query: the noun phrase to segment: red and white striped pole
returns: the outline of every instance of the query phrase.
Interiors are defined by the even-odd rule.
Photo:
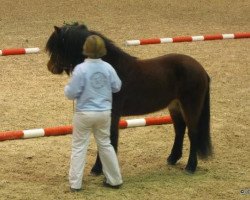
[[[241,32],[243,33],[224,34],[205,35],[201,36],[181,36],[170,38],[151,38],[147,39],[131,40],[127,40],[125,44],[129,46],[145,45],[150,44],[158,44],[167,43],[186,42],[201,41],[218,40],[229,39],[233,39],[250,38],[250,32]]]
[[[6,49],[0,50],[0,56],[15,55],[28,54],[37,53],[41,50],[40,49],[36,47],[37,48],[18,48]]]
[[[10,140],[31,138],[49,136],[54,136],[70,134],[72,133],[72,126],[62,126],[58,127],[53,127],[42,129],[43,128],[26,130],[16,131],[12,131],[0,132],[0,141]],[[154,125],[171,124],[172,120],[170,116],[165,116],[163,117],[150,117],[139,119],[120,120],[119,124],[119,128],[125,128],[134,127],[147,126]]]
[[[172,120],[170,116],[165,116],[161,117],[149,117],[138,119],[132,119],[124,120],[120,120],[119,124],[119,128],[129,128],[134,127],[147,126],[154,125],[171,124],[172,122]]]

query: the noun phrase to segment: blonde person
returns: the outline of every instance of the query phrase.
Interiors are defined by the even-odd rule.
[[[91,132],[93,132],[99,154],[103,167],[103,171],[105,178],[103,185],[107,187],[118,189],[123,183],[118,161],[117,156],[110,141],[111,105],[112,107],[112,93],[120,92],[121,85],[121,81],[112,66],[100,58],[107,54],[105,44],[102,38],[96,35],[92,35],[87,38],[83,47],[83,54],[87,57],[84,62],[76,66],[72,74],[72,78],[64,90],[66,97],[71,100],[76,100],[76,108],[73,119],[72,150],[69,174],[69,178],[70,188],[72,192],[83,190],[82,181],[84,177],[84,169],[86,161],[86,156]]]

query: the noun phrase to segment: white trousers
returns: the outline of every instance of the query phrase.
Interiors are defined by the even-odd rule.
[[[118,161],[117,156],[113,147],[110,141],[110,123],[111,119],[109,110],[104,112],[77,112],[74,114],[73,121],[72,147],[71,161],[70,163],[69,178],[70,188],[78,189],[82,187],[82,181],[84,174],[84,169],[86,161],[86,156],[89,143],[90,139],[90,132],[93,131],[97,146],[103,169],[104,176],[106,177],[108,183],[112,185],[119,185],[123,183],[121,175]]]

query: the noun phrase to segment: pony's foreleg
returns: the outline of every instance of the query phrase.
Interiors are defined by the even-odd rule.
[[[170,104],[169,109],[170,114],[173,121],[174,128],[175,132],[175,138],[174,143],[172,148],[171,153],[167,159],[167,163],[171,165],[175,165],[176,163],[182,156],[183,143],[186,126],[181,110],[181,109],[178,102],[175,101]]]
[[[118,145],[118,135],[119,121],[120,117],[117,116],[112,113],[111,120],[110,137],[111,143],[117,153]],[[91,170],[91,174],[97,176],[102,174],[102,164],[98,153],[97,155],[96,161],[95,163]]]
[[[119,130],[119,126],[120,116],[112,116],[111,127],[111,131],[110,135],[111,143],[114,148],[114,149],[116,152],[117,154],[118,150],[118,146]]]
[[[98,176],[102,174],[102,166],[101,161],[98,153],[97,155],[96,162],[95,163],[91,170],[91,174],[95,176]]]

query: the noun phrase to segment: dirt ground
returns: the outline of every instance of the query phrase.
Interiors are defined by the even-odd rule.
[[[73,110],[72,103],[63,96],[63,88],[69,79],[66,75],[56,76],[47,71],[46,66],[49,57],[44,51],[45,44],[55,25],[60,26],[65,22],[82,21],[91,29],[99,31],[111,39],[119,46],[129,53],[140,58],[149,58],[173,52],[187,54],[197,59],[204,67],[212,78],[211,91],[211,121],[212,139],[214,147],[214,157],[207,161],[199,161],[197,172],[193,175],[188,175],[183,172],[187,159],[189,147],[189,140],[185,138],[183,158],[173,167],[166,165],[166,159],[172,147],[174,134],[172,125],[167,125],[124,129],[120,131],[119,158],[125,185],[119,190],[106,189],[102,187],[102,177],[93,177],[88,174],[95,160],[96,148],[93,137],[88,152],[88,160],[84,180],[84,191],[77,194],[70,193],[67,179],[71,146],[71,136],[46,137],[22,140],[4,141],[0,143],[0,200],[13,199],[29,200],[42,199],[52,200],[59,199],[178,199],[249,199],[250,195],[244,194],[250,191],[249,123],[250,103],[250,39],[245,39],[152,45],[133,47],[128,47],[124,45],[125,40],[158,37],[167,37],[224,33],[245,32],[250,31],[250,1],[216,0],[207,1],[195,0],[153,0],[109,0],[105,1],[97,0],[56,0],[52,1],[30,0],[1,0],[0,13],[0,49],[20,47],[38,47],[42,49],[39,54],[0,57],[0,131],[17,130],[58,126],[71,124]],[[168,115],[167,109],[160,112],[149,115],[159,116]],[[135,116],[132,118],[140,118],[145,116]]]

